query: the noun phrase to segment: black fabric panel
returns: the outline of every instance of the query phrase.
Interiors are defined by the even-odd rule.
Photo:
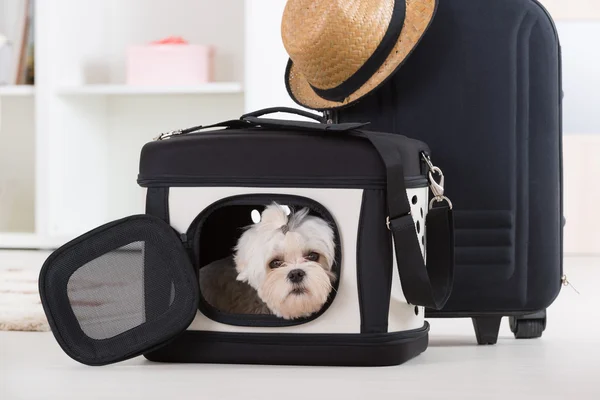
[[[422,329],[411,331],[381,334],[280,334],[220,333],[197,331],[187,331],[170,344],[150,353],[143,354],[148,360],[160,362],[252,364],[325,366],[385,366],[398,365],[415,357],[427,349],[428,343],[428,334],[429,326],[426,322]]]
[[[177,136],[170,139],[148,143],[142,148],[138,181],[144,187],[160,181],[165,186],[175,186],[187,183],[219,185],[226,183],[267,185],[271,182],[281,185],[292,182],[296,185],[308,184],[314,187],[325,181],[331,187],[342,187],[352,184],[380,187],[385,184],[386,172],[379,154],[367,140],[345,133],[317,133],[294,130],[273,130],[254,128],[201,133]],[[423,176],[420,152],[429,153],[427,145],[422,142],[397,135],[389,135],[391,145],[397,147],[404,164],[404,176],[408,180]]]
[[[440,0],[436,17],[414,53],[388,83],[356,104],[337,112],[337,122],[371,122],[370,129],[394,132],[423,140],[431,147],[433,163],[442,168],[447,178],[446,193],[453,201],[456,212],[456,270],[454,290],[444,309],[449,312],[497,312],[532,311],[548,306],[558,293],[562,271],[562,213],[560,48],[553,23],[537,2],[530,0],[496,0],[492,1]]]
[[[357,276],[361,321],[361,333],[378,333],[387,332],[390,299],[392,280],[393,254],[391,237],[386,226],[382,221],[386,221],[386,196],[384,190],[365,190],[363,194],[357,241]]]
[[[148,261],[144,262],[145,292],[144,290],[146,316],[150,319],[156,318],[168,310],[170,301],[170,294],[164,291],[159,290],[161,283],[152,278],[164,274],[161,266],[150,261],[159,257],[160,248],[156,247],[147,247],[144,252],[144,258]],[[159,218],[169,224],[169,187],[162,187],[160,188],[148,188],[146,195],[146,214]]]
[[[168,223],[170,222],[169,211],[169,187],[161,187],[159,188],[148,188],[146,196],[146,214],[152,215],[161,219]]]

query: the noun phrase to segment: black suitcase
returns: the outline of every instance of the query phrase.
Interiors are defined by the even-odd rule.
[[[556,29],[547,11],[536,0],[439,0],[437,13],[428,31],[414,52],[396,74],[373,93],[351,106],[328,113],[337,122],[371,121],[370,129],[401,133],[424,141],[429,144],[438,164],[450,179],[446,182],[447,192],[455,205],[456,242],[456,273],[453,293],[442,311],[427,311],[428,317],[472,317],[479,344],[496,343],[502,316],[510,316],[511,328],[517,338],[541,336],[546,324],[545,310],[559,294],[562,280],[562,127],[561,52]]]

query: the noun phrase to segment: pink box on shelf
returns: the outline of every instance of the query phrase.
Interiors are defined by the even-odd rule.
[[[146,45],[130,46],[127,53],[127,72],[126,83],[133,85],[194,85],[212,82],[212,73],[214,49],[210,46],[194,45],[188,44],[182,40],[175,43],[169,39]]]

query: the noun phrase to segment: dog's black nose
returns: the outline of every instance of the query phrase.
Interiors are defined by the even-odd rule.
[[[304,270],[300,269],[294,269],[288,273],[288,279],[293,283],[300,283],[303,279],[306,274]]]

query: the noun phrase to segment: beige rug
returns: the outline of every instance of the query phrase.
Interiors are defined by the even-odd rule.
[[[30,268],[8,267],[0,266],[0,330],[17,331],[49,331],[49,326],[41,304],[38,289],[38,281],[39,269],[35,268]]]

